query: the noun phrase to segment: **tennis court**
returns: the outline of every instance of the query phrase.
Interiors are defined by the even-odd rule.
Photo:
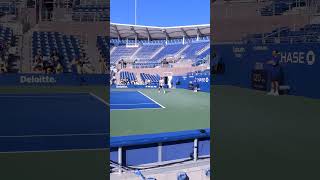
[[[166,108],[160,104],[140,91],[112,91],[110,95],[110,101],[111,101],[110,105],[110,109],[113,110],[125,110],[144,109],[151,109]]]
[[[107,149],[109,125],[109,113],[104,102],[108,102],[108,88],[104,86],[85,86],[29,87],[26,86],[22,87],[1,87],[0,92],[0,112],[1,117],[0,136],[0,161],[1,177],[4,179],[29,179],[38,180],[75,179],[79,180],[94,179],[106,179],[106,162],[108,162]]]
[[[113,89],[110,93],[110,105],[111,111],[110,132],[111,136],[122,136],[144,134],[150,134],[168,132],[173,132],[187,130],[202,129],[209,128],[210,124],[210,94],[205,92],[198,92],[196,93],[192,91],[184,89],[173,89],[167,90],[166,94],[159,93],[157,89]]]
[[[0,129],[0,152],[40,151],[60,150],[83,149],[93,149],[106,148],[109,135],[107,131],[108,127],[108,113],[106,110],[106,104],[102,99],[91,93],[59,93],[57,94],[0,94],[0,104],[2,119]],[[20,113],[11,113],[16,109]]]

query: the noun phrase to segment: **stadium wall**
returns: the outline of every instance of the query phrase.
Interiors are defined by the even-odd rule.
[[[194,140],[197,139],[198,147],[197,145],[198,157],[205,157],[210,155],[210,129],[205,129],[203,130],[193,130],[174,132],[154,134],[140,135],[125,136],[111,137],[110,142],[110,160],[114,162],[118,162],[119,154],[118,150],[120,146],[122,149],[122,166],[133,166],[149,164],[159,164],[167,162],[171,162],[179,160],[190,160],[193,155],[194,149]],[[160,154],[159,152],[159,148],[161,148]]]
[[[174,76],[172,80],[176,87],[177,88],[190,89],[190,82],[194,83],[192,84],[194,85],[198,85],[200,91],[206,92],[210,92],[210,74],[190,74],[192,75],[180,76]]]
[[[290,86],[289,94],[314,98],[320,98],[320,86],[318,82],[318,73],[320,69],[320,52],[318,43],[302,43],[300,44],[275,44],[271,45],[235,44],[216,44],[213,48],[220,58],[220,60],[225,66],[225,70],[224,74],[216,75],[213,80],[213,83],[219,85],[230,85],[248,88],[253,88],[256,83],[265,84],[267,90],[269,89],[270,79],[268,70],[269,66],[264,63],[272,58],[272,51],[275,50],[279,51],[281,55],[281,60],[280,62],[283,76],[282,79],[282,85],[286,85]],[[253,70],[258,66],[263,67],[263,71],[267,74],[260,73],[260,78],[253,77]]]
[[[198,85],[200,91],[206,92],[210,92],[210,74],[202,73],[198,73],[200,74],[195,74],[180,76],[173,76],[172,81],[174,87],[179,88],[186,89],[190,89],[190,83],[191,81],[193,85]],[[138,88],[136,89],[143,88],[154,89],[159,87],[156,85],[135,85],[129,84],[131,85],[112,85],[111,88],[117,88],[121,89],[132,88]]]

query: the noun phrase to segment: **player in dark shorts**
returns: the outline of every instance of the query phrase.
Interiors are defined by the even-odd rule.
[[[280,63],[280,59],[279,52],[277,51],[273,51],[272,54],[272,59],[266,63],[271,65],[270,71],[271,81],[271,89],[268,95],[272,95],[277,96],[279,95],[279,83],[281,76]]]

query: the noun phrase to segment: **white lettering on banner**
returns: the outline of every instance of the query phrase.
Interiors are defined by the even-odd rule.
[[[300,64],[304,64],[313,65],[315,62],[316,55],[315,54],[313,51],[308,51],[307,53],[303,52],[281,52],[281,61],[279,62],[284,63]]]
[[[313,65],[315,62],[315,56],[316,56],[314,52],[313,51],[309,51],[306,56],[306,60],[308,64],[309,65]]]
[[[54,77],[46,76],[20,76],[20,83],[23,83],[21,84],[25,83],[29,84],[30,83],[56,83],[56,79]]]
[[[246,50],[244,47],[233,47],[233,52],[235,57],[237,58],[241,58],[243,54],[244,52],[245,54]]]
[[[157,88],[157,86],[154,86],[146,85],[145,88]]]
[[[268,47],[266,46],[255,46],[254,45],[253,50],[258,51],[264,51],[268,50]]]
[[[129,88],[127,86],[123,85],[116,85],[116,88]]]
[[[208,83],[209,82],[209,78],[207,77],[205,78],[196,78],[196,81],[199,82],[204,82]]]
[[[242,53],[246,52],[245,48],[243,47],[233,47],[233,52],[236,53]]]

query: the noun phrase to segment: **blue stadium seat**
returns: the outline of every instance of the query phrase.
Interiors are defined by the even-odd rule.
[[[32,36],[32,53],[33,57],[37,55],[38,51],[43,56],[49,56],[56,50],[61,57],[62,55],[62,64],[64,68],[66,71],[70,71],[70,67],[67,65],[74,59],[79,58],[81,54],[83,51],[80,44],[80,40],[74,36],[70,35],[65,35],[61,33],[57,32],[35,31]]]

